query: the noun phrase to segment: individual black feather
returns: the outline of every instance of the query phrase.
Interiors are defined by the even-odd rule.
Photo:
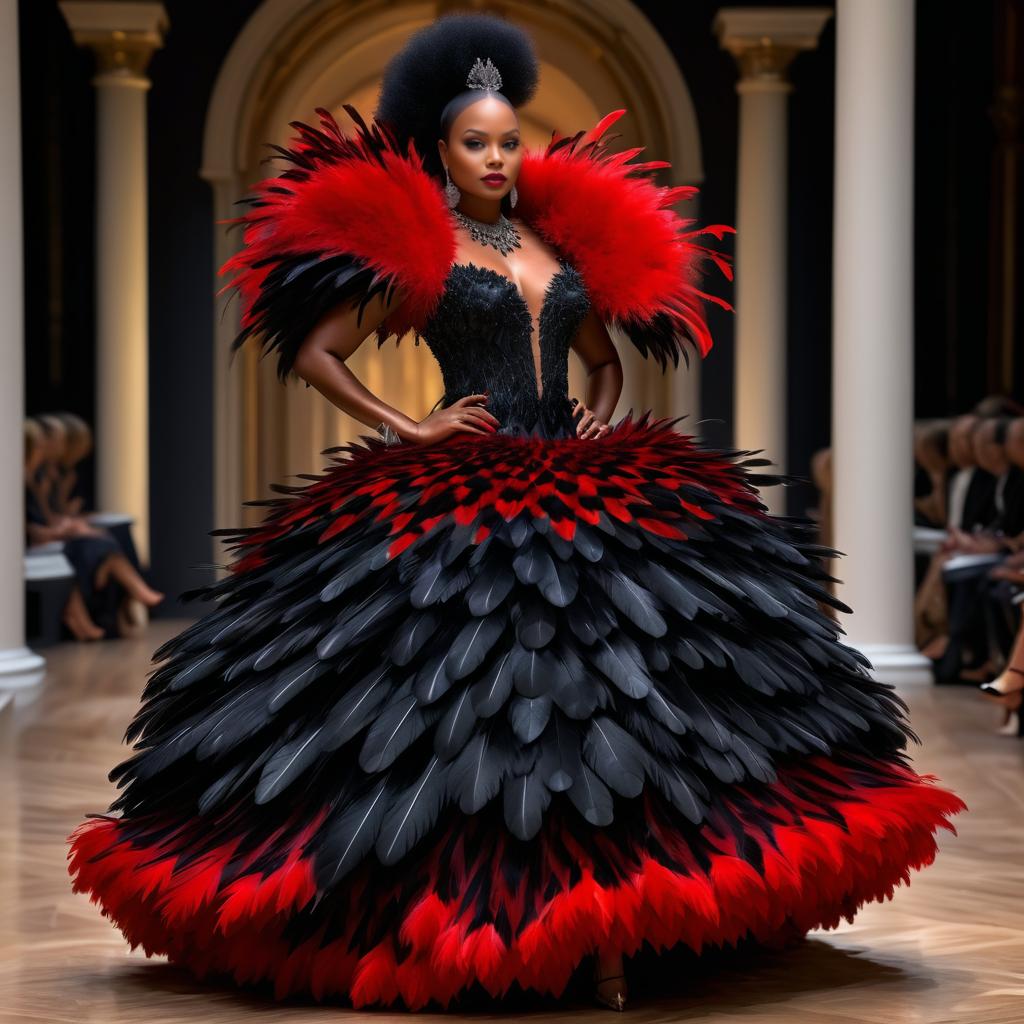
[[[662,685],[653,681],[646,698],[646,705],[656,720],[677,735],[684,735],[693,727],[692,719],[667,697],[663,691]]]
[[[538,584],[542,581],[548,581],[549,586],[552,580],[557,579],[557,575],[554,562],[548,548],[539,538],[524,547],[513,559],[513,569],[518,579],[525,584]]]
[[[777,773],[773,765],[769,753],[753,740],[745,738],[734,732],[731,738],[731,751],[744,766],[751,777],[762,783],[773,783],[777,777]]]
[[[376,842],[385,816],[391,804],[392,792],[389,776],[385,775],[365,796],[345,805],[343,811],[333,810],[321,837],[315,864],[317,885],[321,888],[331,888],[365,858]]]
[[[437,756],[431,758],[420,777],[402,793],[397,798],[382,823],[375,847],[379,860],[386,865],[395,864],[426,834],[435,823],[446,798],[446,782],[447,768]]]
[[[486,672],[482,678],[471,687],[470,693],[473,709],[480,718],[488,718],[497,713],[505,704],[512,691],[513,685],[513,670],[512,650],[507,650],[501,654]]]
[[[552,665],[551,695],[555,703],[570,719],[588,719],[602,700],[603,684],[594,671],[587,666],[572,647],[565,645],[553,654]]]
[[[443,561],[440,555],[435,555],[421,570],[409,594],[410,603],[416,608],[424,608],[446,599],[450,594],[453,588],[458,589],[459,579],[465,571]],[[467,583],[470,577],[467,575],[465,578]]]
[[[534,698],[548,693],[557,682],[558,662],[550,650],[530,650],[517,645],[512,650],[512,674],[514,687],[518,693],[527,698]]]
[[[510,702],[508,715],[510,723],[516,736],[524,743],[530,743],[540,736],[548,723],[552,708],[552,699],[547,694],[533,698],[517,697]]]
[[[271,712],[276,712],[316,680],[331,670],[331,663],[323,661],[314,654],[310,654],[281,670],[267,685],[269,696],[268,707]]]
[[[543,822],[543,816],[551,801],[551,792],[544,783],[539,766],[535,766],[528,774],[506,779],[503,786],[503,801],[504,819],[507,827],[516,838],[525,841],[532,839],[537,835]]]
[[[450,679],[456,681],[470,674],[480,666],[504,630],[507,619],[507,611],[502,607],[482,618],[474,618],[463,627],[452,643],[446,658],[445,666]]]
[[[221,803],[225,796],[246,772],[246,765],[238,764],[231,768],[223,775],[205,789],[198,801],[197,808],[201,815],[207,814]]]
[[[448,774],[448,790],[452,800],[457,801],[463,813],[470,814],[478,813],[488,803],[496,797],[509,766],[509,749],[497,737],[493,739],[488,733],[480,731],[451,763]]]
[[[538,586],[543,596],[548,602],[557,607],[564,608],[569,606],[577,596],[579,585],[579,575],[575,567],[569,561],[553,561],[553,572],[539,581]]]
[[[365,553],[355,556],[351,563],[346,563],[345,568],[320,589],[319,596],[321,601],[328,602],[335,600],[364,579],[371,571],[370,565],[376,550],[371,550]]]
[[[554,639],[557,624],[554,610],[546,602],[532,599],[526,606],[517,624],[516,632],[519,642],[528,649],[539,649],[547,646]]]
[[[478,719],[473,709],[468,688],[457,693],[444,716],[438,724],[434,736],[434,750],[438,757],[445,761],[451,760],[462,750],[469,738]]]
[[[369,637],[375,635],[385,627],[388,615],[396,610],[398,593],[381,585],[373,595],[347,614],[324,638],[317,647],[317,654],[322,659],[326,659],[350,645],[364,641]]]
[[[390,766],[399,755],[422,734],[427,726],[428,720],[414,693],[409,693],[388,704],[374,721],[367,733],[359,753],[359,765],[365,772],[377,772]]]
[[[707,814],[707,806],[693,787],[690,781],[677,765],[664,761],[654,761],[651,766],[652,777],[658,787],[678,810],[691,822],[698,824],[704,820]]]
[[[581,554],[583,558],[592,563],[597,563],[602,559],[604,552],[604,543],[594,531],[584,523],[578,522],[573,537],[573,543],[577,551]]]
[[[591,824],[597,826],[610,825],[614,817],[614,806],[611,792],[591,768],[584,764],[581,772],[577,775],[568,791],[568,796],[581,815]]]
[[[714,606],[705,603],[698,597],[695,586],[657,563],[651,562],[644,567],[644,579],[652,592],[678,614],[687,619],[694,619],[701,609],[714,615]]]
[[[586,646],[595,643],[598,638],[607,634],[608,630],[607,625],[591,612],[590,602],[581,598],[573,603],[568,610],[567,620],[570,628],[578,640]]]
[[[579,729],[554,710],[541,739],[541,756],[538,763],[546,786],[554,792],[563,792],[569,789],[582,770],[581,743]]]
[[[201,760],[220,756],[255,735],[271,721],[272,715],[266,705],[266,697],[261,686],[254,685],[237,695],[238,699],[231,701],[217,712],[209,726],[205,725],[197,731],[202,735],[202,740],[196,748],[196,756]]]
[[[693,728],[699,735],[703,741],[717,751],[729,750],[731,732],[719,718],[708,701],[683,679],[677,679],[671,687],[666,687],[666,697],[681,708],[686,714]]]
[[[354,737],[366,727],[390,693],[393,683],[390,675],[392,667],[386,663],[365,676],[337,701],[327,714],[328,727],[324,739],[324,750],[335,750]]]
[[[622,632],[610,636],[608,639],[602,639],[586,650],[585,655],[612,683],[626,695],[635,699],[642,699],[650,692],[652,681],[638,649]]]
[[[741,588],[760,611],[773,618],[786,618],[789,613],[788,607],[774,596],[765,585],[741,573],[734,573],[733,578],[736,585]]]
[[[221,649],[214,649],[203,654],[191,661],[171,677],[168,688],[173,691],[179,691],[201,680],[209,678],[228,657],[228,652]]]
[[[264,767],[255,791],[254,800],[256,804],[265,804],[280,794],[290,785],[309,767],[315,762],[320,753],[317,741],[322,735],[324,728],[322,723],[308,730],[290,743],[286,744],[271,757]]]
[[[475,616],[485,616],[492,612],[504,602],[515,583],[515,577],[510,567],[495,558],[488,561],[469,587],[465,595],[470,612]]]
[[[424,644],[434,636],[441,621],[439,614],[434,610],[429,609],[417,613],[404,620],[396,630],[389,649],[389,655],[394,664],[404,666],[410,663],[420,651]]]
[[[647,757],[643,749],[632,736],[608,717],[602,715],[594,718],[584,736],[582,750],[584,760],[611,789],[625,797],[637,797],[642,790]]]
[[[413,692],[418,702],[423,705],[431,704],[445,694],[451,688],[451,681],[447,676],[445,669],[445,654],[440,654],[433,657],[421,667],[416,676],[413,686]]]

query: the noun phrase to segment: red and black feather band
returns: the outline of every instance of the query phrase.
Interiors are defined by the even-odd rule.
[[[259,182],[244,202],[249,208],[243,216],[225,222],[244,226],[244,246],[220,270],[242,299],[241,327],[233,348],[258,335],[265,351],[277,351],[279,375],[287,376],[303,338],[328,310],[347,301],[363,307],[379,294],[388,299],[397,288],[405,299],[376,330],[378,345],[411,332],[420,337],[442,294],[457,253],[455,227],[438,182],[427,172],[411,141],[404,150],[385,125],[374,120],[369,126],[351,105],[344,106],[357,128],[346,136],[330,112],[319,107],[320,128],[292,121],[297,133],[290,148],[272,147],[291,165],[277,176]],[[653,172],[670,166],[662,161],[632,162],[641,149],[610,153],[608,130],[626,111],[609,113],[592,130],[569,137],[555,136],[544,151],[527,152],[519,178],[516,213],[580,270],[592,304],[604,321],[624,332],[643,355],[652,354],[664,369],[692,344],[703,357],[713,345],[704,312],[705,301],[731,310],[729,303],[702,290],[698,283],[708,261],[731,280],[730,257],[700,242],[703,235],[721,238],[734,229],[724,225],[695,226],[671,208],[697,194],[695,187],[661,187],[652,180]]]

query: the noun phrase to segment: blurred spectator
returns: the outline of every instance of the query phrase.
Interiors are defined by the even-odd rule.
[[[975,458],[981,467],[997,478],[993,494],[994,516],[984,529],[970,533],[953,528],[941,553],[944,557],[943,577],[947,585],[948,618],[947,641],[941,655],[934,660],[936,682],[981,680],[993,671],[991,644],[991,622],[986,620],[992,569],[1024,543],[1024,470],[1010,458],[1008,443],[1011,421],[1001,416],[982,422],[973,435]]]
[[[76,583],[62,615],[64,624],[77,639],[84,640],[126,634],[133,631],[132,600],[151,608],[163,600],[163,595],[148,586],[113,536],[89,523],[85,518],[55,510],[61,501],[62,481],[67,473],[54,469],[52,463],[67,458],[68,429],[58,417],[47,415],[29,420],[25,426],[26,531],[29,545],[61,541],[64,552],[75,573]]]
[[[916,519],[919,524],[942,528],[947,524],[948,493],[951,480],[957,469],[950,460],[949,445],[949,424],[945,421],[928,421],[915,425],[914,438],[914,455],[917,474],[915,480],[915,501]]]
[[[93,434],[87,423],[75,414],[67,412],[54,414],[63,426],[65,439],[62,453],[56,464],[58,482],[58,490],[55,501],[55,506],[58,511],[71,515],[82,514],[84,500],[82,496],[75,493],[78,482],[76,466],[92,452],[93,444]]]

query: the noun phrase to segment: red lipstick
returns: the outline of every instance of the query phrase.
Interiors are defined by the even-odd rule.
[[[505,175],[498,173],[493,173],[484,176],[481,180],[488,184],[495,185],[499,185],[504,184],[507,179]]]

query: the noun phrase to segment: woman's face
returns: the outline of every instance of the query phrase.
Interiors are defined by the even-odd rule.
[[[497,201],[510,192],[518,177],[523,153],[517,114],[513,108],[493,96],[485,96],[459,113],[452,124],[448,142],[439,139],[438,146],[442,161],[447,165],[451,179],[464,195]]]

